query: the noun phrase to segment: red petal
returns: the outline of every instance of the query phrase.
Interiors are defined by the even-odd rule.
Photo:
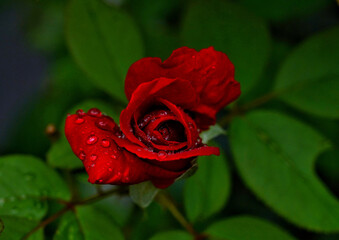
[[[193,109],[188,109],[197,113],[196,121],[200,128],[205,129],[210,125],[215,123],[215,116],[218,111],[240,96],[240,84],[234,80],[234,67],[228,58],[224,53],[216,51],[211,47],[202,50],[198,52],[192,48],[183,47],[174,51],[168,59],[163,62],[158,58],[144,58],[134,63],[130,68],[127,74],[125,84],[125,90],[127,98],[130,99],[133,93],[140,84],[151,81],[158,77],[179,78],[187,80],[191,83],[200,99],[199,104]]]
[[[156,182],[161,180],[165,182],[172,182],[186,170],[178,171],[170,171],[154,165],[119,147],[114,139],[120,139],[114,134],[121,134],[119,129],[112,118],[98,114],[86,114],[80,111],[78,115],[74,114],[67,117],[65,127],[65,133],[73,151],[82,161],[89,176],[89,182],[93,183],[110,184],[135,184],[143,181],[150,180]],[[159,186],[165,186],[160,183]]]
[[[187,81],[179,79],[174,79],[160,78],[154,80],[150,82],[140,84],[134,92],[132,97],[126,109],[123,110],[120,116],[120,125],[121,129],[128,139],[132,142],[144,148],[147,147],[133,134],[133,130],[131,122],[134,118],[134,114],[143,115],[139,113],[147,108],[156,104],[156,99],[159,98],[165,99],[172,103],[185,109],[194,108],[197,104],[197,99],[196,94],[191,84]]]

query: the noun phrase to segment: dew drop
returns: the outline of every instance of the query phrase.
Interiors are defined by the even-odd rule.
[[[119,177],[121,176],[121,172],[119,170],[117,173],[118,178]]]
[[[112,154],[111,157],[112,159],[116,159],[118,157],[116,155]]]
[[[89,166],[91,167],[95,167],[95,163],[93,163]]]
[[[80,124],[84,123],[85,120],[82,118],[78,117],[75,121],[76,124]]]
[[[110,146],[110,141],[106,139],[103,139],[101,143],[102,146],[106,148]]]
[[[82,150],[79,154],[80,161],[81,159],[82,161],[85,160],[86,156],[86,155]]]
[[[98,182],[101,183],[104,181],[101,179],[99,179]]]
[[[114,170],[112,168],[108,168],[108,171],[111,172]]]
[[[126,183],[129,182],[129,177],[127,175],[124,179],[124,180]]]
[[[217,67],[213,65],[211,68],[214,69]]]
[[[97,141],[98,140],[96,136],[92,135],[87,139],[86,143],[89,145],[95,144]]]
[[[97,159],[97,155],[93,154],[90,156],[90,160],[93,161],[95,161]]]
[[[158,153],[158,157],[161,159],[165,159],[167,157],[167,153],[163,151],[159,151]]]
[[[137,148],[137,151],[140,152],[143,150],[141,148]]]
[[[99,109],[95,108],[91,108],[88,112],[89,115],[97,117],[101,117],[102,115],[101,111]]]
[[[81,116],[85,115],[84,111],[81,109],[80,109],[76,111],[76,114]]]

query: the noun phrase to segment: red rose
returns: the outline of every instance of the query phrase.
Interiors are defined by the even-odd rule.
[[[199,135],[200,129],[205,130],[216,121],[216,113],[240,95],[240,84],[234,80],[234,67],[225,54],[216,51],[211,47],[198,52],[193,49],[184,47],[174,51],[170,57],[163,62],[158,58],[145,58],[138,61],[131,66],[127,74],[125,85],[125,90],[129,103],[126,109],[122,111],[120,118],[120,127],[109,117],[104,115],[97,109],[92,109],[87,113],[80,111],[68,117],[66,121],[65,130],[66,136],[75,154],[83,161],[91,183],[120,184],[133,184],[149,180],[157,187],[164,188],[170,185],[191,166],[192,160],[201,155],[219,154],[219,149],[202,144]]]

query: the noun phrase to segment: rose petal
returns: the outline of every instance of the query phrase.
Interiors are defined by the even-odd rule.
[[[114,184],[118,185],[125,184],[135,184],[143,181],[150,180],[156,185],[160,187],[167,187],[166,183],[172,182],[186,170],[174,171],[169,171],[144,160],[120,147],[116,143],[115,138],[119,139],[116,135],[121,133],[114,120],[107,116],[101,115],[93,115],[82,113],[81,115],[77,114],[69,115],[66,120],[65,129],[65,133],[73,151],[77,157],[81,159],[89,176],[89,182],[103,184]]]
[[[150,82],[140,84],[134,92],[132,97],[126,109],[123,110],[120,116],[120,125],[121,129],[128,139],[132,142],[143,148],[147,146],[141,142],[133,133],[132,120],[134,120],[134,114],[144,115],[139,112],[152,106],[157,103],[156,99],[160,97],[167,100],[172,103],[185,109],[194,108],[197,104],[197,99],[196,94],[191,84],[187,81],[179,79],[174,79],[160,78],[154,80]],[[182,91],[183,88],[186,91]]]
[[[228,58],[224,53],[217,51],[212,47],[198,51],[187,47],[183,47],[174,51],[170,57],[163,62],[158,58],[144,58],[134,63],[130,68],[127,74],[125,84],[125,92],[128,99],[130,99],[133,93],[140,84],[151,81],[158,77],[179,78],[187,80],[191,83],[200,99],[199,104],[194,108],[189,110],[197,112],[196,119],[197,124],[200,128],[205,129],[210,125],[215,123],[215,116],[218,111],[240,96],[240,84],[234,80],[234,67]]]

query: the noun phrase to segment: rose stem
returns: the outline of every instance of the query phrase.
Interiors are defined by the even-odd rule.
[[[195,231],[191,223],[189,223],[178,209],[171,198],[169,196],[162,192],[161,193],[160,191],[156,197],[156,201],[161,205],[168,209],[176,220],[193,236],[196,238],[194,239],[204,239],[207,237],[205,236],[200,234]]]

